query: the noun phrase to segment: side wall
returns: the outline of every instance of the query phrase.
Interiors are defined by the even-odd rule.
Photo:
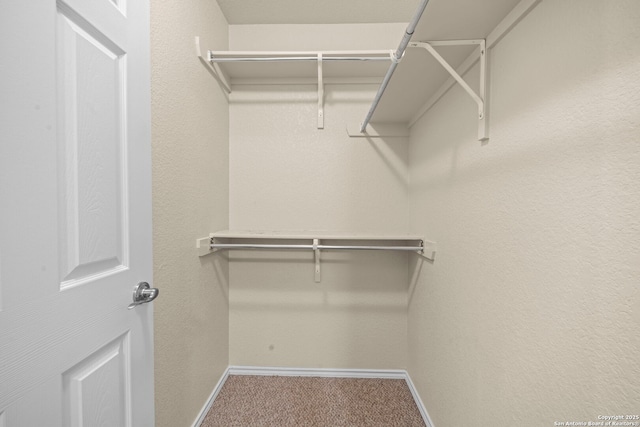
[[[325,129],[317,130],[317,85],[280,86],[276,85],[234,85],[230,108],[230,206],[231,228],[236,230],[317,231],[382,234],[405,233],[407,226],[407,138],[391,138],[384,140],[350,139],[346,132],[346,124],[362,122],[378,85],[327,85],[325,89]],[[242,365],[344,368],[404,368],[406,364],[406,321],[407,255],[398,253],[322,252],[322,283],[314,283],[313,252],[234,252],[230,256],[230,364]],[[272,49],[332,49],[381,48],[381,32],[373,26],[333,26],[275,26],[232,26],[230,44],[237,50]],[[331,34],[353,33],[354,46],[339,45]],[[399,31],[387,31],[391,47]],[[368,36],[373,40],[368,47],[366,41]]]
[[[197,258],[194,239],[208,235],[211,230],[228,228],[228,101],[216,82],[195,56],[194,36],[201,36],[203,48],[228,49],[228,26],[216,2],[209,0],[182,1],[174,0],[152,0],[152,104],[154,244],[154,278],[161,295],[155,303],[155,360],[156,426],[161,427],[191,426],[196,418],[228,364],[228,265],[223,257]]]
[[[438,243],[439,250],[434,264],[413,260],[410,267],[409,347],[408,362],[410,374],[436,426],[553,426],[554,422],[597,421],[599,415],[638,414],[640,398],[640,136],[640,3],[634,0],[549,0],[543,1],[491,50],[491,140],[485,145],[476,141],[475,105],[459,87],[452,89],[413,127],[410,146],[410,230]],[[476,82],[477,68],[465,77]]]

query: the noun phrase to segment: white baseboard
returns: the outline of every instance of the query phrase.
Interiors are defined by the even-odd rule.
[[[406,375],[405,380],[410,391],[425,423],[427,427],[435,427],[419,395],[417,390],[414,385],[408,373],[405,371]]]
[[[200,427],[201,424],[229,375],[285,376],[318,377],[345,378],[367,378],[390,379],[404,379],[412,395],[420,413],[427,427],[434,427],[425,407],[406,370],[378,370],[356,369],[335,369],[313,368],[268,367],[242,366],[229,366],[212,392],[210,397],[192,427]]]
[[[230,366],[229,371],[230,375],[249,375],[272,376],[330,377],[337,378],[369,378],[392,379],[404,379],[406,376],[406,371],[402,370],[377,370],[355,369],[336,369],[314,368],[269,367],[235,366]]]
[[[193,427],[200,427],[204,419],[209,411],[215,400],[217,396],[221,390],[229,375],[229,367],[227,367],[220,379],[214,388],[210,396],[200,412],[199,416],[196,419],[193,424]]]

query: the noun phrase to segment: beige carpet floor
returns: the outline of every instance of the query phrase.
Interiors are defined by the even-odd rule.
[[[293,426],[396,426],[400,427],[425,426],[409,389],[403,379],[370,379],[232,375],[228,378],[203,422],[201,427],[262,426],[288,427]]]

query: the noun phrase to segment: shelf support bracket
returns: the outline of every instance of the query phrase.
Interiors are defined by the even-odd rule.
[[[313,239],[313,249],[315,257],[315,270],[314,279],[316,283],[320,283],[321,279],[320,262],[320,251],[318,248],[319,243],[319,239]]]
[[[200,40],[199,36],[195,36],[195,46],[196,54],[202,63],[212,75],[216,80],[220,86],[227,94],[231,93],[230,84],[226,80],[223,73],[219,70],[215,64],[211,62],[210,51],[206,51],[206,59],[203,55],[200,45]]]
[[[480,72],[479,95],[483,102],[482,108],[479,112],[478,135],[478,140],[483,142],[489,140],[489,123],[487,118],[488,112],[487,83],[487,59],[486,40],[482,38],[480,45]]]
[[[318,86],[318,120],[317,129],[324,129],[324,96],[323,73],[323,54],[318,52],[317,57],[317,64]]]
[[[217,249],[212,249],[211,245],[215,244],[214,237],[210,235],[209,237],[201,238],[196,240],[196,246],[197,252],[200,257],[211,254],[217,251]]]
[[[486,42],[483,38],[478,40],[467,40],[440,42],[411,42],[409,46],[414,47],[422,48],[428,51],[445,69],[478,105],[478,141],[484,141],[488,140],[488,128],[487,113],[486,90],[487,60]],[[447,61],[435,50],[434,45],[479,45],[480,57],[480,73],[479,94],[476,93]]]

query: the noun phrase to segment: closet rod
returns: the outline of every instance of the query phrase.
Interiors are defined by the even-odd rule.
[[[422,0],[410,23],[407,27],[404,35],[396,51],[392,56],[392,62],[374,99],[369,111],[366,116],[359,131],[364,134],[366,128],[370,121],[391,78],[410,41],[416,27],[429,1],[430,0]]]
[[[423,246],[358,246],[316,245],[289,245],[267,244],[236,244],[212,243],[210,246],[211,249],[278,249],[301,250],[377,250],[400,251],[417,251],[419,252],[423,250]]]
[[[211,62],[256,62],[260,61],[265,62],[294,61],[318,61],[318,56],[301,56],[297,57],[293,56],[291,57],[244,57],[220,58],[212,57]],[[323,61],[388,61],[389,57],[323,57]]]
[[[290,61],[317,61],[320,53],[324,61],[387,61],[392,60],[393,50],[346,50],[344,51],[238,51],[209,51],[209,61],[213,63],[218,62],[243,62],[258,61],[267,62]]]

